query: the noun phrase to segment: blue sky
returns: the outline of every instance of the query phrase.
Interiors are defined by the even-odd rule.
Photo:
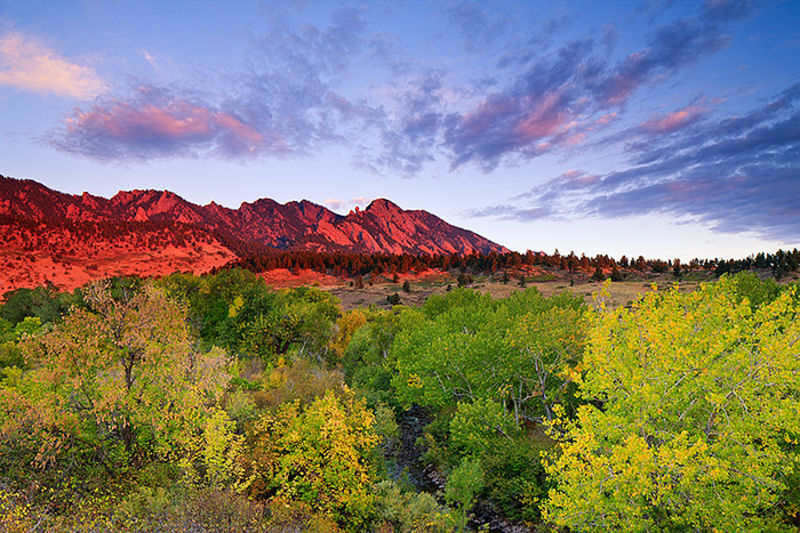
[[[378,197],[387,197],[407,209],[425,209],[513,249],[656,257],[736,257],[800,245],[800,1],[489,2],[86,2],[11,0],[0,5],[0,174],[32,178],[60,191],[111,196],[119,189],[167,188],[198,204],[214,201],[231,207],[266,196],[282,202],[306,198],[343,214]]]

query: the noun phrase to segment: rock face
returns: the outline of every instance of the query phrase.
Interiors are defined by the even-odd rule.
[[[374,253],[449,254],[504,252],[505,248],[474,233],[451,225],[426,211],[404,210],[388,200],[376,199],[365,209],[342,216],[306,200],[281,204],[269,199],[259,199],[252,203],[245,202],[237,209],[230,209],[211,203],[205,206],[195,205],[168,191],[141,190],[123,191],[108,199],[85,193],[79,196],[54,191],[37,182],[0,176],[0,216],[8,222],[22,222],[49,225],[55,222],[110,224],[123,224],[132,230],[141,224],[143,232],[149,225],[189,227],[196,233],[222,232],[240,241],[252,242],[278,249]]]

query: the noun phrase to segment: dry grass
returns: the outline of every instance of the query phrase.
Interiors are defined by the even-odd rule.
[[[385,283],[366,284],[363,289],[357,289],[346,283],[338,285],[320,285],[321,289],[328,291],[338,298],[344,311],[360,307],[374,306],[386,308],[390,307],[387,297],[395,292],[400,296],[402,305],[419,306],[432,294],[445,294],[448,286],[455,288],[457,284],[453,279],[423,279],[411,282],[411,292],[403,292],[401,284]],[[469,288],[488,294],[495,298],[504,298],[519,290],[534,287],[541,291],[546,297],[565,291],[583,296],[587,303],[592,304],[592,295],[603,289],[603,283],[583,279],[571,286],[569,279],[556,279],[545,281],[529,281],[523,288],[515,278],[504,284],[497,276],[477,276]],[[672,288],[678,282],[670,274],[644,275],[640,279],[612,282],[608,288],[609,296],[605,303],[612,308],[627,305],[645,293],[653,290],[653,284],[657,285],[658,291]],[[679,290],[687,292],[695,290],[701,282],[714,280],[712,275],[696,275],[683,280],[678,284]]]

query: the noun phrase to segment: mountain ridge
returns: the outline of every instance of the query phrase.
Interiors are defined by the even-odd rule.
[[[306,199],[282,204],[268,197],[242,202],[237,210],[211,202],[205,205],[195,204],[168,190],[140,189],[121,191],[108,198],[85,192],[79,195],[59,192],[31,179],[10,178],[0,175],[0,244],[4,248],[0,258],[18,263],[16,271],[39,271],[36,261],[48,260],[54,263],[54,272],[63,270],[57,265],[88,267],[94,265],[97,271],[105,272],[103,265],[112,265],[111,274],[157,274],[173,269],[196,271],[220,266],[255,249],[268,250],[429,255],[507,252],[506,248],[468,230],[454,226],[425,210],[405,210],[387,198],[375,198],[364,210],[356,209],[344,216]],[[152,258],[152,268],[130,269],[124,259],[138,254]],[[13,272],[4,278],[0,276],[0,292],[16,285]],[[158,257],[167,254],[166,250],[172,250],[171,260],[161,261]],[[89,268],[88,277],[98,277]]]

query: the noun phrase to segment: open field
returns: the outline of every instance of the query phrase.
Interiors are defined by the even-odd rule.
[[[364,289],[358,289],[345,282],[340,284],[319,284],[320,288],[334,294],[341,302],[342,310],[348,310],[365,306],[389,307],[387,297],[395,293],[400,296],[401,304],[416,306],[421,304],[432,294],[443,294],[457,286],[456,279],[423,279],[410,282],[411,292],[403,292],[401,283],[383,283],[365,284]],[[535,287],[547,297],[565,290],[584,296],[588,304],[592,302],[592,295],[603,289],[603,282],[589,281],[580,282],[573,285],[566,279],[552,279],[545,281],[527,281],[523,288],[515,278],[504,284],[497,276],[476,276],[469,287],[483,293],[489,293],[495,298],[504,298],[517,291]],[[673,287],[677,283],[681,291],[689,292],[695,290],[701,282],[714,280],[712,275],[688,276],[679,282],[673,276],[666,274],[644,276],[640,279],[612,282],[608,287],[609,296],[605,303],[610,307],[617,307],[627,305],[643,294],[652,290],[654,284],[661,290]]]

